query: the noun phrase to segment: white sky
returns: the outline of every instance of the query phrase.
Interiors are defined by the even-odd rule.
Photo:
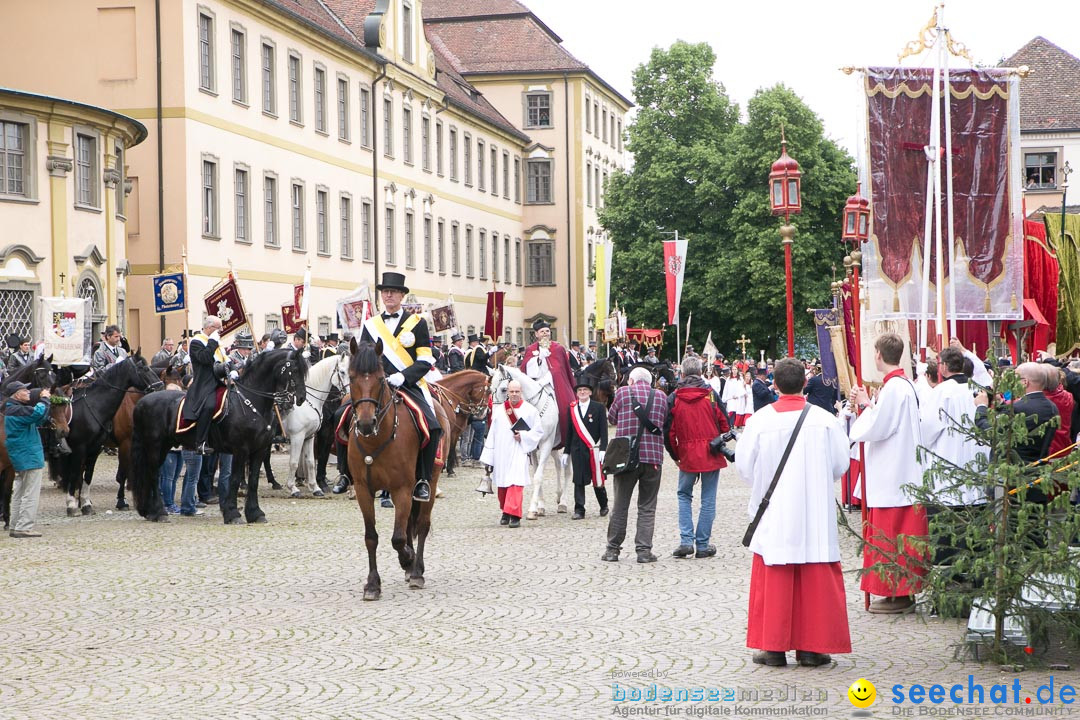
[[[632,101],[632,71],[647,59],[653,47],[669,47],[674,41],[709,42],[718,58],[714,73],[745,116],[747,100],[760,88],[784,81],[824,120],[825,132],[855,155],[856,124],[860,110],[856,81],[838,71],[841,66],[896,65],[898,53],[931,18],[935,4],[921,0],[690,0],[522,0],[561,38],[566,48]],[[1080,40],[1074,36],[1080,25],[1080,0],[952,0],[946,4],[943,18],[955,40],[966,44],[976,62],[993,65],[1039,35],[1080,57]],[[928,65],[933,61],[907,58],[905,66]],[[961,59],[950,59],[951,68],[967,64]],[[782,55],[777,48],[788,47]]]

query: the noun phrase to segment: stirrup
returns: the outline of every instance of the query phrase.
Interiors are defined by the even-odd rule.
[[[421,479],[416,482],[412,496],[413,500],[420,502],[430,502],[431,498],[431,492],[430,483],[426,480]],[[420,493],[421,487],[426,488],[426,495]]]

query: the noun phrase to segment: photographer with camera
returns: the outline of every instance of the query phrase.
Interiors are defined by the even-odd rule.
[[[682,363],[682,379],[677,389],[667,397],[670,410],[665,427],[665,446],[679,468],[678,488],[680,544],[672,553],[675,558],[706,558],[716,555],[716,547],[709,542],[715,513],[715,499],[719,470],[735,459],[733,454],[724,445],[731,438],[726,409],[717,393],[702,376],[702,360],[695,356],[687,356]],[[693,523],[692,508],[694,486],[700,476],[701,483],[701,501],[696,531]]]

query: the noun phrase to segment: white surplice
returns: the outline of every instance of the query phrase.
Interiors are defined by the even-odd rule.
[[[976,409],[972,392],[966,382],[962,383],[949,379],[944,379],[927,396],[921,408],[921,426],[923,446],[947,462],[960,466],[965,466],[974,461],[980,453],[985,453],[974,439],[966,436],[959,431],[958,427],[973,428]],[[985,490],[978,487],[965,487],[961,491],[938,496],[938,502],[947,505],[972,505],[986,502]],[[927,470],[941,460],[927,452],[924,458],[924,465]],[[934,477],[934,491],[941,494],[947,484]]]
[[[520,442],[515,441],[509,418],[504,404],[494,404],[491,411],[491,423],[480,459],[481,463],[493,467],[492,477],[497,487],[528,486],[531,476],[528,456],[539,444],[543,437],[543,430],[539,413],[534,406],[523,400],[521,406],[514,409],[517,418],[524,421],[531,429],[520,433]]]
[[[849,467],[847,438],[837,419],[825,410],[811,406],[765,513],[751,541],[750,550],[761,555],[766,565],[836,562],[840,559],[835,510],[834,483]],[[752,487],[747,513],[753,518],[770,484],[801,411],[778,412],[773,404],[761,409],[750,418],[737,444],[735,464],[741,477]]]
[[[743,399],[746,393],[746,387],[741,378],[732,378],[728,377],[725,382],[721,399],[729,412],[739,414],[743,414]]]
[[[921,443],[920,416],[916,392],[911,382],[902,377],[893,377],[884,384],[875,404],[864,411],[851,426],[850,439],[854,442],[864,442],[866,501],[869,508],[902,507],[914,505],[914,500],[903,486],[921,484],[922,468],[917,460],[916,449]]]

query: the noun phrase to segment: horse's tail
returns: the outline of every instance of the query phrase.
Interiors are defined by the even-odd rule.
[[[157,509],[152,506],[155,487],[158,481],[161,460],[153,451],[154,439],[161,422],[155,423],[141,416],[147,414],[148,405],[141,403],[135,406],[128,473],[128,481],[137,512],[143,517],[148,517]]]

